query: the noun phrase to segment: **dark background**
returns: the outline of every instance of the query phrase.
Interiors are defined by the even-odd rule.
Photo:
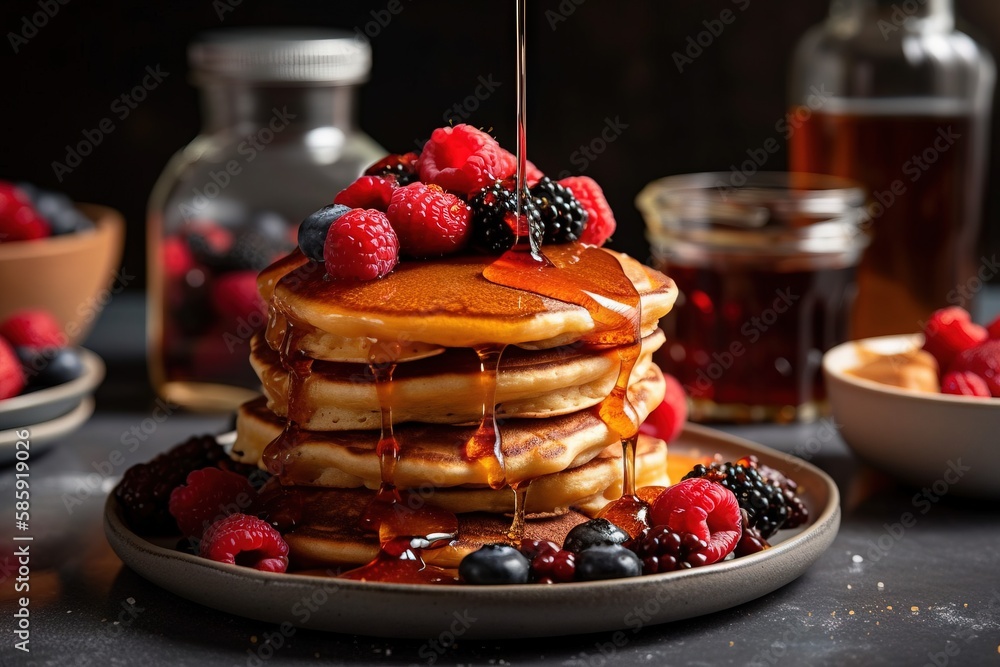
[[[792,50],[800,34],[826,16],[825,0],[754,0],[696,61],[679,74],[671,56],[724,9],[738,7],[732,0],[531,0],[529,12],[529,157],[546,172],[581,171],[572,154],[599,134],[610,117],[629,126],[585,171],[604,186],[621,226],[613,245],[641,257],[647,256],[641,221],[632,203],[636,193],[651,179],[675,173],[728,169],[769,138],[782,139],[774,127],[785,111],[785,83]],[[236,26],[307,25],[353,28],[365,26],[390,0],[277,2],[273,0],[224,0],[192,2],[90,2],[69,0],[15,56],[6,35],[21,30],[23,17],[39,11],[39,1],[54,5],[58,0],[6,1],[0,9],[0,26],[5,36],[0,48],[4,79],[0,118],[0,178],[29,181],[68,193],[74,200],[104,203],[122,211],[129,223],[125,267],[134,273],[144,271],[144,219],[149,190],[171,155],[194,137],[200,126],[197,90],[188,82],[185,48],[202,30]],[[387,149],[404,151],[445,121],[446,109],[474,91],[478,77],[491,75],[503,84],[467,122],[494,130],[503,145],[514,147],[514,16],[510,0],[401,0],[403,9],[372,41],[374,64],[372,79],[361,91],[360,125]],[[107,115],[112,101],[141,81],[147,64],[171,73],[71,174],[58,181],[51,165]],[[996,53],[1000,52],[1000,4],[994,0],[956,0],[962,25]],[[1000,248],[999,132],[993,132],[992,165],[984,223],[984,248]],[[553,28],[545,12],[558,12],[561,5],[575,10]],[[781,152],[770,159],[766,169],[785,169],[784,140]]]

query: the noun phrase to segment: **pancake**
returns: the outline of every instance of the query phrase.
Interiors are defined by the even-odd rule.
[[[471,347],[496,344],[511,344],[534,348],[547,348],[570,343],[595,330],[596,324],[590,312],[584,307],[489,282],[482,273],[496,258],[469,256],[400,263],[392,273],[377,281],[360,282],[324,280],[322,267],[295,252],[262,271],[257,284],[263,297],[271,306],[267,340],[276,348],[290,321],[296,329],[295,349],[313,358],[336,360],[345,339],[391,340],[405,348],[415,342],[438,347]],[[643,332],[651,332],[673,304],[678,290],[669,278],[627,256],[604,250],[616,258],[640,295]]]
[[[294,561],[309,567],[367,563],[377,555],[377,537],[358,528],[359,519],[375,491],[358,489],[296,489],[303,494],[303,515],[295,529],[284,535]],[[531,484],[526,499],[527,513],[546,515],[526,521],[525,539],[547,539],[561,544],[568,530],[590,517],[566,507],[576,501],[563,505],[553,504],[551,496],[565,494],[568,487],[581,494],[585,486],[573,478],[602,479],[607,483],[604,491],[590,496],[580,495],[578,499],[588,501],[588,511],[595,512],[609,502],[621,496],[622,471],[620,446],[613,446],[581,468],[535,479]],[[513,511],[513,494],[510,489],[496,491],[488,489],[431,489],[419,496],[429,504],[457,513],[459,522],[459,539],[449,546],[425,552],[424,557],[427,562],[444,567],[456,567],[464,555],[487,543],[503,541],[510,526],[509,512]],[[637,450],[636,481],[639,486],[667,485],[666,462],[667,447],[661,440],[641,436]],[[603,495],[605,503],[594,503],[597,495]]]
[[[577,346],[567,346],[531,352],[510,346],[501,357],[495,397],[498,416],[536,418],[564,414],[597,405],[611,392],[617,380],[621,364],[617,349],[594,350]],[[413,421],[454,424],[473,422],[481,419],[485,389],[478,359],[474,351],[466,348],[450,348],[438,356],[399,364],[393,373],[392,388],[393,423]],[[310,416],[299,425],[309,430],[348,430],[374,428],[380,421],[380,402],[374,378],[366,364],[315,362],[298,400],[303,401]],[[288,414],[288,374],[276,354],[259,336],[254,338],[250,362],[262,382],[269,408],[281,417]],[[665,342],[662,332],[658,330],[643,340],[640,355],[632,372],[633,382],[649,374],[653,353]]]
[[[513,483],[578,466],[590,460],[606,447],[619,442],[618,436],[606,426],[597,413],[597,407],[544,420],[512,419],[502,424],[502,444],[508,481]],[[300,442],[284,454],[282,478],[295,485],[376,488],[380,480],[379,463],[375,450],[380,434],[378,430],[327,432],[300,431]],[[475,432],[475,427],[406,424],[393,429],[401,445],[401,457],[394,470],[394,482],[403,488],[420,487],[429,484],[442,487],[487,483],[487,471],[481,466],[467,461],[462,454],[465,444]],[[268,411],[261,398],[240,406],[237,417],[237,436],[232,455],[243,463],[259,465],[263,449],[280,434],[285,422]],[[635,385],[632,398],[639,417],[643,418],[663,399],[664,383],[659,370],[652,366],[649,379]]]

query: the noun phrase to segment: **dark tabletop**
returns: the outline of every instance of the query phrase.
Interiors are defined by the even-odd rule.
[[[845,512],[840,532],[830,549],[798,580],[756,601],[702,618],[627,632],[517,641],[456,641],[385,640],[300,630],[281,633],[277,626],[217,612],[167,593],[125,568],[104,540],[101,517],[104,499],[126,467],[147,459],[194,434],[226,430],[230,417],[176,413],[158,423],[144,369],[141,299],[124,294],[111,303],[86,345],[108,361],[108,378],[97,394],[97,412],[89,422],[55,448],[31,459],[32,534],[30,588],[31,653],[15,650],[13,633],[17,575],[7,538],[0,538],[0,571],[3,632],[0,636],[0,665],[289,665],[310,662],[330,664],[420,664],[465,665],[769,665],[1000,665],[1000,515],[996,503],[966,500],[949,493],[930,504],[919,497],[920,489],[902,487],[856,461],[827,420],[812,425],[729,427],[728,431],[783,451],[817,451],[810,460],[837,480]],[[13,517],[14,473],[9,467],[0,474],[1,516]],[[134,428],[143,436],[134,453],[122,446],[122,436]],[[115,449],[124,451],[124,461],[109,462]],[[999,294],[993,292],[989,308],[1000,310]],[[907,528],[900,523],[908,512],[915,518]]]

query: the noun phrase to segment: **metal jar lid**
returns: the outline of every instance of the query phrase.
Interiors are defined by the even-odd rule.
[[[281,28],[277,29],[237,29],[216,31],[205,33],[189,47],[188,56],[196,81],[223,79],[252,82],[339,84],[351,84],[364,82],[370,73],[372,57],[369,42],[357,35],[345,31],[318,29]]]
[[[855,259],[869,242],[864,230],[864,190],[854,182],[832,176],[798,173],[761,172],[741,180],[741,186],[732,186],[732,173],[707,173],[672,176],[652,182],[637,195],[636,204],[647,224],[647,236],[654,254],[693,258],[719,254],[734,258],[767,260],[810,255],[847,255]]]

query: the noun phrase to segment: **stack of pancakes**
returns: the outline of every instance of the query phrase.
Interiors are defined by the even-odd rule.
[[[268,329],[253,340],[251,362],[262,383],[265,395],[240,407],[234,457],[267,468],[302,499],[304,512],[296,528],[285,535],[295,559],[304,564],[363,564],[377,553],[378,538],[358,528],[358,519],[383,482],[383,463],[376,451],[388,416],[399,450],[391,481],[411,500],[458,514],[459,540],[434,554],[436,564],[455,565],[464,553],[507,533],[516,495],[508,487],[529,484],[524,506],[529,516],[526,537],[562,539],[568,529],[622,494],[622,440],[599,416],[599,407],[615,386],[621,366],[619,349],[586,346],[580,341],[598,326],[586,308],[487,281],[482,274],[490,257],[466,257],[401,263],[389,277],[367,283],[325,280],[323,267],[296,252],[264,270],[258,288],[269,308]],[[665,340],[656,323],[672,306],[677,291],[670,279],[624,255],[613,253],[641,300],[641,348],[630,377],[628,393],[640,421],[664,399],[664,380],[651,355]],[[489,466],[470,458],[468,443],[495,411],[505,485],[499,488]],[[667,485],[665,443],[641,435],[637,448],[637,485]],[[481,359],[501,352],[494,386]],[[294,438],[285,430],[292,418]]]

